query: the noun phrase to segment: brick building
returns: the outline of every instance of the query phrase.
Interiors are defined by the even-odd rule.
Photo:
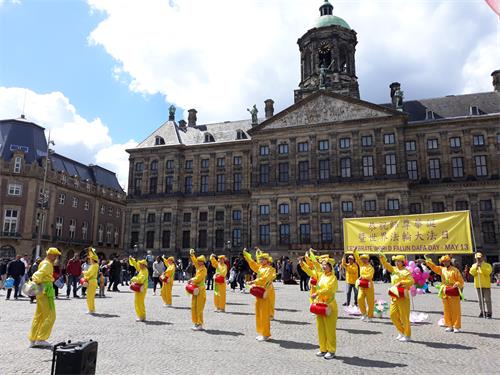
[[[47,172],[46,195],[43,191],[44,168],[48,147],[43,128],[22,118],[18,119],[0,121],[0,207],[2,227],[0,233],[0,257],[10,257],[14,254],[35,254],[35,249],[38,238],[38,229],[41,221],[41,250],[45,249],[49,246],[56,246],[62,251],[64,257],[91,245],[106,256],[123,251],[123,214],[125,207],[125,193],[120,186],[114,173],[96,165],[85,165],[56,153],[50,152]]]
[[[184,255],[189,247],[218,252],[237,253],[244,247],[259,246],[275,255],[295,255],[310,247],[327,250],[343,249],[342,219],[346,217],[372,216],[435,212],[470,209],[477,246],[493,261],[499,260],[500,188],[500,70],[493,73],[493,88],[491,92],[418,100],[405,101],[400,82],[389,84],[388,104],[375,104],[360,100],[355,67],[356,34],[344,20],[333,15],[333,7],[325,1],[314,27],[298,40],[301,57],[301,81],[294,95],[295,104],[274,115],[273,100],[265,101],[265,118],[198,125],[195,110],[190,110],[188,121],[175,122],[172,112],[169,119],[134,149],[130,149],[129,191],[126,213],[125,249],[140,251],[148,250]]]

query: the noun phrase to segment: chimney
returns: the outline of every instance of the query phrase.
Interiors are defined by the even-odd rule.
[[[274,114],[274,102],[272,99],[268,99],[264,101],[265,105],[265,118],[267,119],[273,116]]]
[[[500,92],[500,70],[494,70],[491,75],[493,78],[492,85],[493,83],[494,91],[499,92]]]
[[[197,111],[194,109],[189,109],[188,112],[188,126],[193,127],[197,126],[196,125],[197,117]]]

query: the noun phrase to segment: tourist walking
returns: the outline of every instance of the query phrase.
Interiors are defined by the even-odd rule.
[[[157,284],[160,284],[160,288],[162,286],[162,282],[160,281],[160,277],[165,271],[165,265],[161,256],[157,256],[152,266],[153,273],[152,277],[153,285],[153,295],[156,295],[156,290]]]
[[[77,252],[75,252],[72,258],[67,262],[66,267],[67,282],[66,295],[68,299],[70,297],[71,289],[73,292],[73,298],[80,298],[77,294],[77,284],[80,278],[82,271],[82,263],[80,260]]]
[[[26,271],[25,265],[21,260],[21,256],[17,255],[14,260],[8,263],[6,269],[6,274],[7,278],[11,277],[14,281],[14,287],[13,285],[14,293],[14,299],[17,300],[20,294],[20,285],[21,279],[24,275]],[[12,288],[7,290],[6,300],[10,299]]]

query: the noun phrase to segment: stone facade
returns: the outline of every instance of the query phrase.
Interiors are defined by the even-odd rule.
[[[201,125],[167,122],[135,149],[130,150],[129,196],[125,219],[126,223],[125,249],[141,252],[148,250],[186,256],[189,246],[204,252],[239,253],[243,247],[258,246],[274,255],[297,255],[310,248],[341,252],[343,248],[342,219],[348,217],[393,215],[471,209],[476,246],[486,253],[490,261],[499,261],[500,187],[500,91],[404,102],[399,83],[391,85],[391,104],[379,105],[360,100],[354,62],[356,34],[330,13],[326,26],[312,28],[299,41],[302,60],[302,73],[295,104],[275,115],[272,111],[272,102],[266,101],[266,118],[257,125],[243,122]],[[326,81],[319,82],[319,65],[325,58],[324,39],[331,42],[332,58],[336,59],[341,44],[349,53],[342,72],[337,68],[325,73]],[[345,75],[341,87],[334,84],[340,73]],[[167,137],[164,141],[154,143],[159,135]]]

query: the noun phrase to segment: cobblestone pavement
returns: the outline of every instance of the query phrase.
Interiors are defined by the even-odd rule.
[[[351,374],[409,374],[438,372],[442,374],[459,374],[465,371],[477,374],[497,374],[500,367],[500,319],[479,319],[477,300],[472,284],[466,285],[465,294],[467,300],[462,303],[463,333],[446,333],[436,324],[441,316],[442,306],[435,293],[415,297],[415,310],[429,312],[429,322],[413,327],[413,342],[403,343],[394,340],[396,333],[388,317],[377,319],[372,323],[364,323],[353,317],[346,316],[341,305],[345,301],[344,284],[340,283],[338,297],[340,315],[337,327],[337,358],[329,361],[315,357],[317,346],[315,319],[308,311],[308,293],[298,291],[299,287],[276,283],[276,320],[272,322],[272,341],[258,343],[255,338],[254,299],[251,295],[228,291],[227,313],[219,314],[213,313],[213,292],[208,290],[205,314],[205,332],[191,332],[190,299],[185,293],[181,283],[174,286],[174,308],[163,308],[160,296],[155,296],[149,291],[146,300],[148,323],[135,323],[132,293],[125,286],[122,293],[107,293],[106,299],[95,299],[99,316],[85,316],[85,299],[56,300],[57,318],[51,339],[53,343],[69,339],[74,341],[93,339],[99,342],[97,366],[97,374],[156,374],[161,372],[198,374],[233,373],[251,374],[271,371],[275,374],[325,374],[341,372]],[[49,374],[52,355],[50,350],[28,349],[27,335],[35,307],[26,300],[5,301],[5,292],[0,290],[0,374]],[[492,291],[494,315],[500,316],[500,288],[496,287]],[[376,284],[377,299],[387,300],[387,284]]]

